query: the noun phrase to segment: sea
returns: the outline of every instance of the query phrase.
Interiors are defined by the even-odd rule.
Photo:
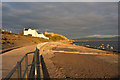
[[[114,51],[117,52],[115,51],[120,52],[119,48],[118,47],[118,43],[120,42],[116,41],[81,41],[77,40],[79,41],[75,41],[71,44],[75,44],[76,45],[90,47],[100,49],[111,51]]]

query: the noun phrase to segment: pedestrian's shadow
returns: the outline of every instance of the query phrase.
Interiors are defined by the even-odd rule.
[[[43,73],[43,78],[48,79],[50,79],[49,74],[47,70],[47,68],[42,55],[40,56],[41,62]]]

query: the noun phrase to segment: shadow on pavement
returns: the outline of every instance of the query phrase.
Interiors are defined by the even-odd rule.
[[[40,56],[41,62],[43,73],[43,78],[50,79],[49,74],[47,70],[47,68],[42,55]]]

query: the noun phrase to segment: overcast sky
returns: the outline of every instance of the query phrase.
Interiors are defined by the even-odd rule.
[[[3,29],[11,30],[13,32],[19,32],[23,31],[23,27],[28,28],[30,27],[35,29],[40,32],[42,31],[42,32],[46,31],[53,32],[67,36],[68,38],[72,38],[91,37],[112,37],[117,35],[118,33],[118,7],[117,2],[82,2],[70,3],[66,2],[61,3],[53,2],[44,2],[46,3],[40,2],[6,2],[2,3],[2,17]]]
[[[3,2],[118,2],[120,0],[0,0]]]

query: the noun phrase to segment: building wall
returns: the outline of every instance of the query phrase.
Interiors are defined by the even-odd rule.
[[[46,39],[50,39],[42,34],[38,34],[36,30],[28,29],[28,31],[25,31],[24,29],[24,35],[29,35],[30,34],[34,37],[38,37]]]
[[[50,39],[42,34],[38,34],[38,37],[46,39]]]
[[[24,35],[26,35],[30,34],[35,37],[37,37],[37,33],[38,34],[35,30],[28,29],[28,31],[24,31]]]

